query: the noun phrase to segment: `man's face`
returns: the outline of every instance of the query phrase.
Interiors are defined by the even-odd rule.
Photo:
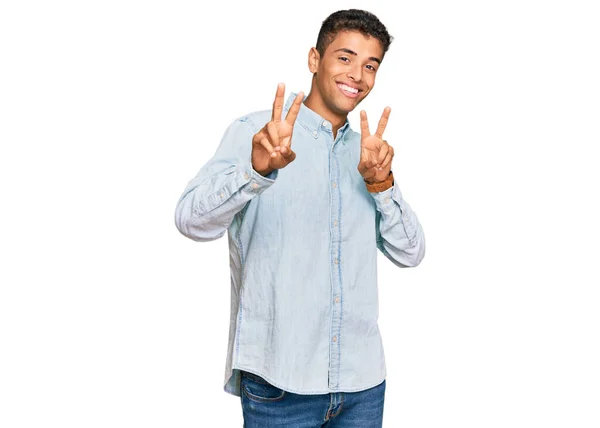
[[[316,83],[324,103],[332,111],[338,114],[345,115],[354,109],[370,92],[374,86],[376,74],[383,56],[383,47],[377,38],[366,36],[357,31],[340,31],[334,40],[326,49],[323,56],[319,60],[316,68],[311,64],[311,72],[316,72]],[[318,54],[315,48],[312,54]]]

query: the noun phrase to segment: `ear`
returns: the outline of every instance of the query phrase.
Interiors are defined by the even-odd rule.
[[[319,65],[320,57],[319,53],[316,48],[312,47],[309,52],[308,57],[308,66],[311,73],[314,74],[317,72]]]

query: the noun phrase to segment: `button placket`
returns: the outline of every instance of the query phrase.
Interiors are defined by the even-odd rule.
[[[329,190],[330,198],[330,221],[333,226],[331,229],[330,240],[331,298],[331,316],[330,335],[331,339],[330,343],[329,376],[329,387],[334,389],[339,387],[340,375],[340,360],[341,356],[339,334],[341,330],[342,309],[341,302],[342,289],[343,285],[342,283],[341,260],[343,256],[341,253],[341,233],[339,225],[341,221],[340,207],[341,201],[341,190],[337,182],[340,175],[339,170],[339,161],[336,155],[335,147],[337,147],[330,132],[327,132],[322,134],[329,150],[329,174],[330,186]]]

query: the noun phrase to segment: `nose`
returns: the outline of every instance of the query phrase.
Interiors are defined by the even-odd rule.
[[[347,76],[350,80],[351,79],[356,82],[360,82],[362,78],[362,67],[360,64],[356,64],[348,71]]]

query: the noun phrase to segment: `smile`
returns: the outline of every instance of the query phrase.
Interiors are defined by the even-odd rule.
[[[345,95],[350,98],[357,98],[360,91],[358,89],[352,88],[346,85],[338,83],[337,85],[341,92]]]

